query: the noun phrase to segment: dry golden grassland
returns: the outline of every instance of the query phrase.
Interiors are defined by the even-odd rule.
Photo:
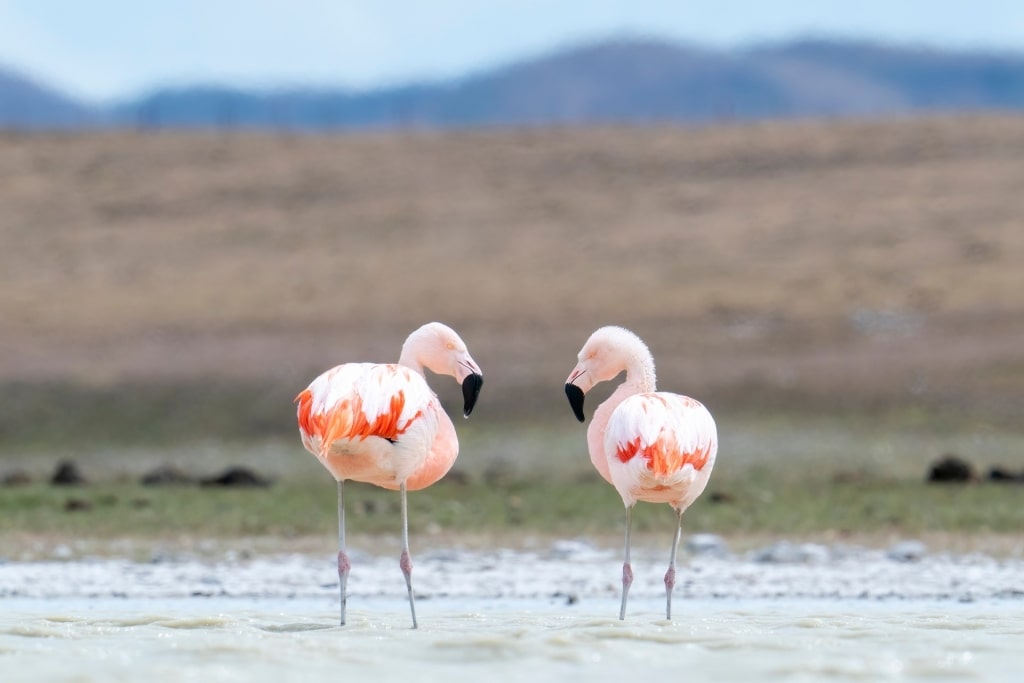
[[[935,488],[920,482],[927,463],[948,449],[977,464],[1024,466],[1024,117],[978,116],[893,121],[777,123],[738,127],[511,130],[320,136],[265,133],[166,133],[0,134],[0,467],[49,472],[58,457],[74,457],[94,483],[82,490],[55,489],[38,482],[0,495],[0,541],[25,548],[54,532],[75,537],[330,536],[334,525],[332,483],[297,442],[292,398],[321,369],[349,360],[394,361],[408,331],[429,319],[445,320],[460,331],[487,378],[474,418],[457,424],[464,447],[453,477],[414,497],[414,527],[469,532],[618,533],[622,504],[589,467],[583,427],[572,418],[561,386],[592,329],[613,322],[636,330],[656,354],[661,387],[704,399],[718,420],[722,448],[709,491],[687,516],[687,529],[751,535],[946,534],[1017,534],[1024,515],[1017,484]],[[269,490],[143,489],[134,482],[140,471],[166,460],[202,476],[243,461],[278,480]],[[397,530],[391,493],[353,486],[355,532]],[[662,532],[671,516],[662,508],[642,511],[637,529]],[[433,383],[449,407],[459,406],[459,389],[445,378]],[[588,398],[589,413],[609,387]]]
[[[921,409],[1016,425],[1024,400],[1024,118],[983,116],[873,122],[807,122],[697,128],[627,128],[434,132],[323,136],[265,133],[164,133],[0,134],[0,383],[6,387],[0,421],[9,438],[94,431],[112,437],[153,429],[160,439],[292,432],[291,398],[320,370],[347,360],[393,361],[410,329],[433,318],[459,329],[488,378],[475,419],[564,418],[562,384],[586,335],[603,323],[625,324],[648,341],[658,362],[660,387],[703,398],[717,414],[894,414]]]

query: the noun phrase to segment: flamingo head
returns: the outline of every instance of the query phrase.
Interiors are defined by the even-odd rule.
[[[599,329],[592,334],[579,352],[577,364],[566,380],[565,391],[571,407],[575,415],[580,422],[586,421],[583,409],[585,394],[598,383],[612,380],[624,370],[628,373],[635,368],[638,374],[649,378],[653,390],[654,378],[653,362],[650,358],[650,353],[645,344],[631,331],[615,326],[607,326]]]
[[[403,348],[401,363],[418,369],[424,367],[438,374],[449,375],[453,377],[461,384],[464,401],[464,416],[468,417],[472,412],[483,384],[482,372],[469,353],[465,343],[453,329],[441,323],[433,322],[421,327],[410,335]]]

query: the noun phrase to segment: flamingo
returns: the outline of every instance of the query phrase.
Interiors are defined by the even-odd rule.
[[[711,474],[718,448],[716,426],[710,412],[695,399],[677,394],[657,391],[654,361],[649,349],[637,335],[621,327],[607,326],[594,331],[578,354],[578,363],[567,378],[565,391],[578,421],[584,422],[584,395],[597,383],[613,379],[624,370],[626,377],[609,398],[596,409],[587,433],[588,449],[592,463],[602,477],[616,488],[626,508],[625,557],[623,566],[620,620],[625,620],[628,592],[633,579],[630,557],[630,537],[632,510],[636,502],[668,503],[676,512],[677,522],[671,550],[669,566],[664,578],[666,590],[666,619],[671,620],[672,593],[675,583],[675,565],[684,512],[704,490]]]
[[[407,492],[422,489],[440,480],[451,468],[459,452],[455,427],[424,378],[423,367],[437,374],[452,375],[462,386],[465,418],[471,414],[483,383],[482,372],[458,334],[443,323],[431,322],[417,329],[405,341],[397,364],[346,363],[325,371],[296,397],[298,426],[303,444],[336,479],[338,496],[339,546],[337,561],[341,597],[340,624],[346,625],[346,588],[350,565],[346,550],[343,487],[347,480],[358,481],[401,492],[402,542],[400,565],[405,578],[414,629],[418,627],[411,578],[412,567],[408,539]]]

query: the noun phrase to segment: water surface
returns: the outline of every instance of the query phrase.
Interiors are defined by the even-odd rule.
[[[332,554],[226,555],[213,559],[157,553],[147,562],[105,557],[0,563],[0,681],[356,681],[573,681],[575,676],[591,681],[1020,681],[1024,663],[1024,560],[928,553],[913,544],[903,552],[781,542],[749,554],[713,553],[689,557],[678,573],[673,622],[664,621],[663,553],[640,547],[634,555],[635,578],[626,622],[618,621],[620,552],[579,541],[559,541],[530,550],[441,550],[417,554],[414,574],[420,630],[412,630],[397,557],[352,553],[353,568],[349,583],[349,624],[339,629],[336,563]]]
[[[336,601],[316,598],[253,600],[226,598],[138,599],[4,599],[0,627],[0,667],[5,681],[157,681],[404,680],[431,681],[532,680],[637,680],[638,674],[688,681],[937,681],[960,680],[1018,681],[1024,668],[1024,606],[1018,601],[953,602],[884,600],[693,600],[677,603],[678,619],[664,621],[662,600],[635,600],[625,623],[615,618],[618,603],[612,599],[589,600],[583,605],[557,599],[469,599],[425,600],[418,603],[420,628],[412,631],[406,604],[396,598],[363,598],[344,628],[337,626]]]

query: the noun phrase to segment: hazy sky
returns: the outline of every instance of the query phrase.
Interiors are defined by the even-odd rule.
[[[127,97],[156,86],[195,82],[249,85],[336,85],[358,87],[419,78],[457,75],[575,42],[621,34],[650,35],[714,46],[732,46],[804,35],[834,35],[975,49],[1024,49],[1024,0],[421,0],[0,0],[0,65],[17,69],[79,96],[96,99]]]

